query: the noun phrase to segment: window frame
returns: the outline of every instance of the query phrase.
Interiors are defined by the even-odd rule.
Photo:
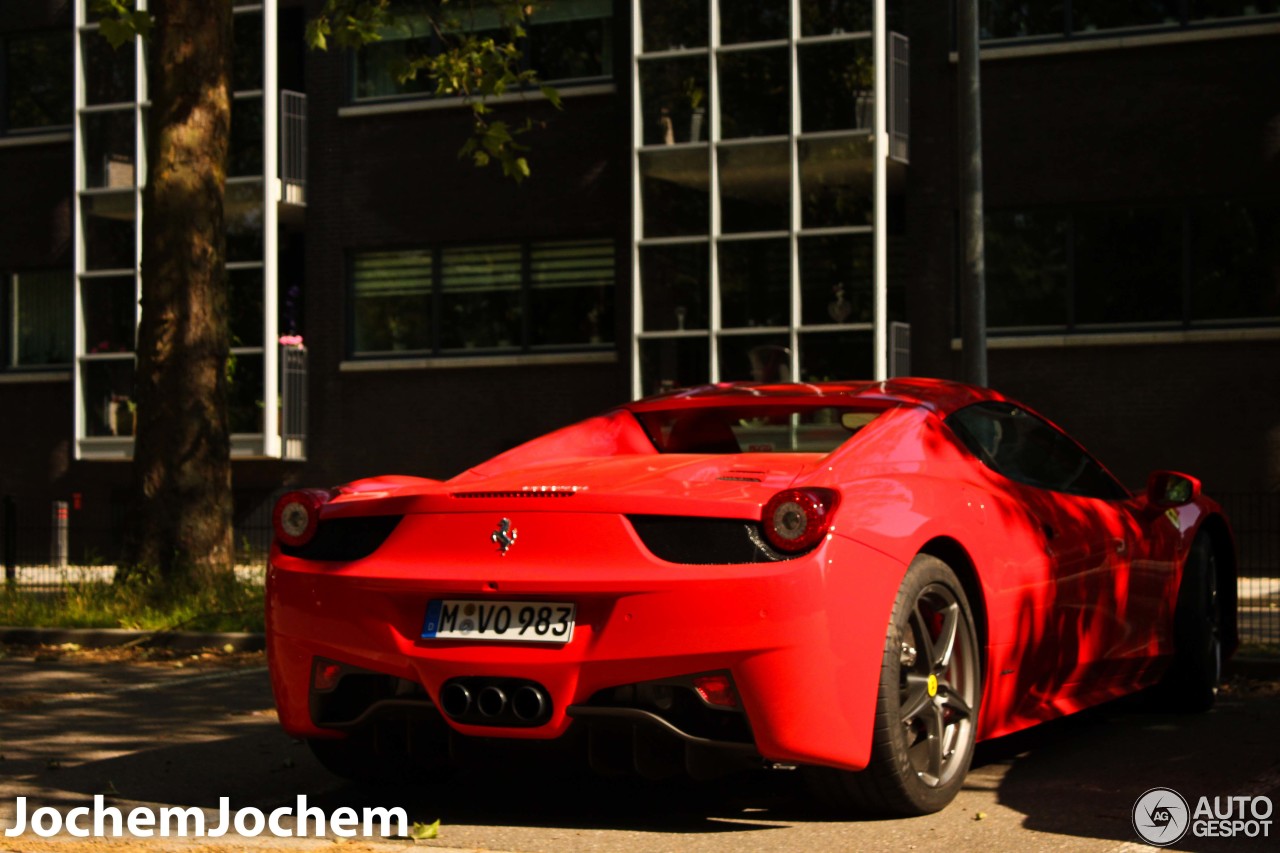
[[[592,76],[568,78],[543,78],[539,75],[536,86],[522,86],[511,89],[507,95],[522,95],[541,97],[540,86],[551,86],[565,94],[572,94],[574,89],[614,84],[618,76],[619,47],[617,42],[619,17],[616,1],[607,0],[608,14],[592,20],[604,21],[606,37],[611,46],[609,55],[602,57],[604,73]],[[466,99],[460,95],[439,96],[430,90],[363,96],[359,96],[361,63],[364,54],[352,54],[347,58],[345,103],[349,106],[373,106],[381,104],[422,101],[433,101],[445,104],[463,104]],[[517,70],[524,71],[530,68],[532,51],[529,45],[537,23],[530,22],[526,27],[526,36],[519,40],[521,60]],[[430,40],[432,54],[440,50],[438,36],[432,34],[426,37]],[[382,40],[378,44],[386,45],[411,38]]]
[[[1201,225],[1211,218],[1206,212],[1224,206],[1233,211],[1245,211],[1254,225],[1280,223],[1280,202],[1260,197],[1237,196],[1217,198],[1182,199],[1163,204],[1141,203],[1102,206],[1032,206],[989,209],[986,219],[988,295],[988,332],[994,337],[1077,334],[1124,331],[1179,331],[1230,328],[1266,328],[1280,325],[1280,308],[1273,313],[1249,313],[1249,309],[1219,311],[1219,317],[1202,305],[1203,288],[1198,277],[1204,275],[1203,255],[1205,231]],[[1081,293],[1080,246],[1081,218],[1091,216],[1103,216],[1128,211],[1152,214],[1153,220],[1165,217],[1177,220],[1176,243],[1168,247],[1169,261],[1178,271],[1168,284],[1170,306],[1174,306],[1171,319],[1157,320],[1127,317],[1096,321],[1081,320]],[[992,223],[1014,218],[1022,213],[1048,220],[1056,218],[1061,222],[1061,248],[1064,279],[1061,312],[1057,322],[1014,322],[997,325],[991,321],[990,306],[1004,297],[991,286],[1007,278],[1003,269],[992,265]],[[1267,240],[1260,234],[1254,248],[1254,261],[1265,269]],[[955,319],[959,320],[959,287],[955,287]],[[956,249],[960,246],[957,232]]]
[[[1195,18],[1192,12],[1193,0],[1177,0],[1177,19],[1154,23],[1135,22],[1130,24],[1086,29],[1077,25],[1076,0],[1062,0],[1061,28],[1052,32],[1032,33],[1022,35],[980,36],[981,45],[992,47],[1027,44],[1041,44],[1068,41],[1082,42],[1102,38],[1141,33],[1159,33],[1180,32],[1226,26],[1248,26],[1273,22],[1280,18],[1280,8],[1271,12],[1242,13],[1219,18],[1213,17]],[[950,12],[952,24],[953,46],[958,38],[958,8],[953,2]],[[983,20],[982,16],[989,7],[987,0],[983,0],[979,10],[980,26]],[[1241,0],[1242,7],[1246,4]]]
[[[423,245],[400,244],[377,247],[349,248],[346,254],[346,357],[352,361],[368,361],[431,358],[457,359],[460,363],[469,359],[497,356],[521,356],[551,354],[609,352],[617,348],[617,313],[620,307],[618,296],[620,261],[619,239],[615,236],[594,235],[571,238],[526,239]],[[444,260],[449,251],[483,251],[488,248],[510,249],[516,247],[519,253],[519,340],[510,346],[446,347],[442,326]],[[569,342],[534,344],[533,307],[537,289],[534,283],[533,264],[535,250],[551,246],[593,243],[608,248],[612,274],[608,289],[612,303],[608,321],[600,324],[600,342]],[[356,350],[357,301],[359,297],[355,273],[356,260],[360,255],[376,253],[412,253],[429,253],[430,261],[430,285],[425,297],[428,304],[428,346],[424,348],[397,350]]]
[[[1012,482],[1038,490],[1104,501],[1121,501],[1131,499],[1132,493],[1110,473],[1108,469],[1071,436],[1051,422],[1022,406],[1005,401],[984,401],[965,406],[947,415],[944,422],[962,447],[987,469]],[[1003,418],[1022,417],[1028,418],[1030,423],[1049,432],[1058,443],[1078,454],[1086,469],[1091,467],[1101,483],[1110,487],[1106,490],[1071,489],[1069,483],[1059,487],[1002,464],[986,448],[982,447],[964,422],[963,415],[975,410],[995,412]],[[1081,469],[1073,481],[1078,479],[1085,469]]]
[[[4,357],[0,364],[0,374],[20,374],[50,372],[65,372],[71,369],[75,359],[74,348],[75,306],[74,288],[75,284],[74,274],[70,268],[58,267],[41,267],[22,270],[7,269],[0,272],[0,322],[4,323],[0,331],[0,344],[3,348]],[[63,320],[66,325],[67,357],[65,361],[37,363],[16,363],[15,358],[15,348],[19,345],[15,331],[18,316],[14,302],[15,290],[14,285],[23,275],[65,274],[66,298],[67,313]]]
[[[74,125],[74,100],[72,96],[76,85],[74,67],[75,36],[68,27],[45,27],[0,33],[0,138],[32,136],[54,133],[63,133],[71,131]],[[63,123],[14,128],[9,125],[10,96],[11,88],[8,71],[11,42],[17,39],[42,35],[56,37],[66,36],[68,50],[65,58],[66,86],[68,97],[66,106],[68,112],[67,121]]]

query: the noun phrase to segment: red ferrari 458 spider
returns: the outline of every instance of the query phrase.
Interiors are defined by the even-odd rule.
[[[802,767],[820,793],[842,807],[896,814],[922,814],[945,807],[962,785],[977,740],[996,737],[1154,685],[1178,709],[1206,709],[1214,700],[1222,658],[1234,648],[1234,541],[1221,510],[1189,475],[1158,471],[1133,495],[1064,431],[994,391],[940,381],[902,379],[888,382],[709,386],[646,398],[518,446],[447,481],[391,476],[287,494],[276,504],[268,583],[268,637],[272,680],[281,722],[333,771],[354,778],[384,778],[411,768],[416,776],[478,740],[580,742],[594,768],[703,776],[743,767]]]

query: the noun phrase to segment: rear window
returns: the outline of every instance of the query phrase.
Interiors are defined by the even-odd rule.
[[[662,453],[731,454],[738,453],[773,452],[829,453],[875,419],[883,411],[857,407],[757,405],[732,407],[690,408],[637,412],[636,416],[657,450]]]

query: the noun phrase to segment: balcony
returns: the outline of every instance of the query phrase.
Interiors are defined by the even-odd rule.
[[[279,131],[280,147],[279,178],[280,182],[279,200],[283,205],[306,206],[306,182],[307,150],[306,145],[307,99],[306,94],[282,89],[280,93]]]

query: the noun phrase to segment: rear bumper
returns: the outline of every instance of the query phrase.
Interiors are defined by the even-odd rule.
[[[273,686],[282,726],[296,737],[342,737],[343,731],[315,725],[310,709],[312,668],[317,657],[409,680],[421,686],[438,708],[441,687],[453,678],[525,678],[546,688],[552,709],[544,723],[531,727],[476,726],[445,719],[457,734],[484,738],[549,739],[562,737],[574,723],[571,706],[582,706],[606,688],[714,671],[731,672],[760,757],[771,761],[862,768],[868,760],[876,692],[890,608],[906,567],[887,556],[837,535],[809,555],[786,562],[723,566],[689,566],[659,562],[634,546],[607,560],[597,552],[582,566],[574,556],[553,561],[533,552],[523,562],[487,554],[462,568],[454,560],[405,560],[399,548],[414,537],[411,528],[367,559],[352,564],[311,563],[273,552],[268,574],[268,646]],[[424,640],[420,636],[428,601],[435,598],[485,598],[575,601],[578,619],[571,643],[560,645]],[[481,518],[454,517],[450,533],[486,536],[494,521],[486,514]],[[620,517],[596,517],[591,524],[610,528],[589,541],[612,541],[627,523]],[[540,522],[525,520],[532,539]]]

